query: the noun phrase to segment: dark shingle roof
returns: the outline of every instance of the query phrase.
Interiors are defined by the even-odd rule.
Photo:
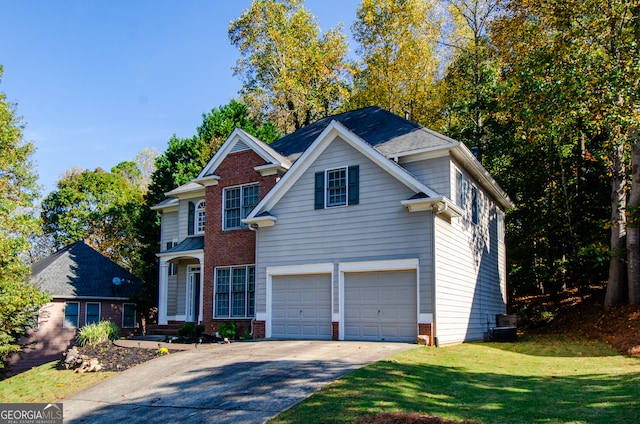
[[[196,250],[200,250],[204,249],[204,236],[197,236],[193,237],[188,237],[181,242],[177,245],[167,250],[162,253],[173,253],[191,251]]]
[[[85,242],[81,241],[68,246],[32,265],[32,280],[42,290],[56,297],[98,297],[102,298],[117,297],[130,297],[138,291],[141,283],[139,279],[125,269],[104,256],[90,247]],[[113,277],[118,277],[124,282],[116,288],[113,282]]]
[[[274,149],[292,160],[297,159],[313,142],[332,121],[337,120],[355,134],[374,147],[381,153],[389,157],[407,152],[449,144],[457,143],[455,141],[441,134],[430,130],[376,106],[365,108],[323,118],[269,145]]]

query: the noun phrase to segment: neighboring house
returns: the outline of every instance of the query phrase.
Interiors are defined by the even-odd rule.
[[[506,312],[506,269],[504,235],[504,211],[512,205],[508,197],[463,144],[374,106],[325,118],[269,145],[236,129],[195,180],[166,194],[170,198],[154,208],[162,214],[162,250],[160,254],[159,323],[194,321],[205,324],[206,331],[215,331],[221,322],[233,320],[257,338],[414,341],[417,335],[428,335],[430,342],[443,344],[482,339],[495,322],[495,316]]]
[[[80,241],[66,247],[34,264],[31,277],[40,290],[49,293],[53,299],[40,309],[37,329],[31,332],[29,338],[23,341],[34,343],[23,350],[20,360],[16,355],[11,359],[12,370],[24,369],[60,358],[61,353],[74,344],[78,329],[87,324],[107,320],[115,323],[120,329],[119,334],[124,337],[138,332],[136,304],[129,299],[140,289],[140,280],[123,268],[90,247],[85,242]]]

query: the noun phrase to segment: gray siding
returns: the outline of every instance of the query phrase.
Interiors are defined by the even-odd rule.
[[[274,227],[261,228],[258,232],[256,310],[259,314],[266,312],[266,266],[275,266],[318,263],[418,258],[420,262],[419,274],[421,291],[420,296],[421,312],[432,312],[432,271],[431,264],[432,220],[430,212],[410,213],[400,202],[413,196],[413,192],[342,140],[335,140],[319,157],[270,212],[278,219]],[[319,210],[314,210],[314,173],[330,168],[360,165],[360,204]],[[334,272],[334,284],[338,284],[337,266]],[[337,312],[337,296],[334,296],[334,312]],[[338,293],[335,285],[334,294]]]
[[[451,198],[452,194],[451,177],[451,160],[449,156],[444,157],[414,162],[402,163],[400,164],[417,179],[441,195]]]
[[[436,220],[435,258],[436,262],[436,334],[440,344],[445,344],[482,339],[489,327],[495,327],[495,314],[506,313],[506,298],[504,244],[497,242],[496,209],[484,192],[480,191],[480,222],[476,225],[472,224],[468,213],[463,217],[450,222],[440,219]]]
[[[160,251],[166,250],[167,243],[175,240],[179,240],[178,215],[178,211],[172,212],[163,212],[161,219],[161,244]]]

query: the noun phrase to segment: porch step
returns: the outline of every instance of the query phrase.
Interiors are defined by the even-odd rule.
[[[150,335],[175,336],[178,336],[178,329],[182,327],[185,324],[182,322],[170,322],[166,325],[162,325],[154,324],[147,326],[147,334]]]

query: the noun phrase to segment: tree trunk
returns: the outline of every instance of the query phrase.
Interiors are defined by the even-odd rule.
[[[625,282],[625,269],[624,258],[626,227],[626,218],[625,214],[626,202],[626,194],[625,190],[626,180],[624,157],[624,145],[621,143],[612,148],[612,160],[611,169],[612,173],[611,182],[611,204],[612,208],[611,219],[611,235],[610,244],[611,254],[608,281],[604,305],[605,310],[609,309],[613,306],[624,303],[626,291]]]
[[[632,154],[631,158],[632,168],[632,179],[630,192],[627,209],[630,213],[629,220],[627,227],[627,250],[628,298],[629,304],[633,304],[640,303],[640,231],[638,219],[638,207],[640,204],[640,141],[637,134],[632,134],[632,141],[631,148]]]

